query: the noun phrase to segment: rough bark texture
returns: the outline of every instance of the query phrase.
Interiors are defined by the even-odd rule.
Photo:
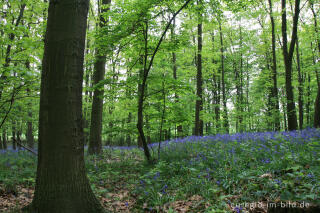
[[[272,33],[272,78],[273,86],[271,90],[272,102],[273,109],[274,129],[276,131],[280,131],[280,114],[279,99],[278,95],[277,76],[277,68],[276,49],[276,42],[275,29],[275,25],[273,13],[273,7],[272,0],[269,0],[269,11],[271,23]]]
[[[202,136],[203,134],[203,122],[200,117],[201,113],[201,112],[203,109],[202,90],[202,81],[203,83],[202,76],[202,16],[203,15],[199,14],[198,33],[198,41],[197,60],[197,77],[196,75],[197,83],[197,97],[195,109],[195,135],[199,135]],[[201,4],[199,0],[197,4]]]
[[[45,37],[45,44],[42,68],[40,102],[39,125],[39,135],[38,162],[36,183],[34,197],[31,205],[23,209],[28,212],[37,213],[43,212],[50,213],[76,213],[103,212],[103,209],[91,190],[85,169],[84,158],[84,140],[82,114],[82,94],[83,66],[87,13],[89,6],[89,0],[56,0],[50,2],[48,14],[47,30]]]
[[[286,0],[282,0],[282,30],[283,48],[283,52],[285,68],[286,91],[287,103],[287,107],[288,129],[291,130],[296,130],[298,126],[296,113],[296,109],[294,100],[294,96],[292,82],[292,62],[294,50],[295,45],[297,37],[297,31],[299,14],[300,10],[299,5],[300,7],[300,0],[295,0],[295,8],[293,20],[293,27],[290,46],[288,51],[287,31],[287,27],[286,4]]]
[[[103,101],[104,87],[100,88],[96,88],[94,91],[92,106],[91,117],[90,133],[89,144],[89,154],[102,154],[102,141],[101,137],[102,129],[102,123],[103,105]],[[106,60],[106,56],[102,52],[99,46],[96,51],[96,59],[94,67],[94,72],[93,76],[94,84],[97,85],[100,81],[104,79],[105,71]],[[108,10],[107,8],[99,8],[100,24],[99,23],[100,28],[104,27],[107,23],[107,21],[104,17],[104,13]],[[102,7],[109,6],[112,0],[102,0]]]

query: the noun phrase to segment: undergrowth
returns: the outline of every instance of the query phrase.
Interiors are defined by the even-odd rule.
[[[85,154],[87,173],[93,189],[96,194],[109,210],[114,211],[129,210],[133,212],[149,211],[154,212],[175,212],[175,209],[184,208],[191,212],[241,212],[240,208],[234,209],[232,204],[240,203],[291,201],[307,202],[320,205],[320,130],[309,129],[301,132],[269,133],[246,133],[231,135],[221,135],[201,137],[191,137],[163,142],[160,154],[160,159],[153,165],[148,165],[144,159],[142,150],[137,148],[105,149],[102,156],[89,156]],[[7,193],[15,193],[17,184],[33,188],[35,183],[36,157],[24,151],[16,152],[2,152],[0,159],[0,187]],[[149,146],[153,151],[154,158],[157,157],[156,143]],[[120,204],[122,209],[118,210]]]

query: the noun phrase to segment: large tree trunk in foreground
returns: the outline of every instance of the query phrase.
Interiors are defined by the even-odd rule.
[[[89,0],[56,0],[50,1],[48,17],[43,63],[42,68],[39,121],[39,141],[38,162],[36,183],[34,197],[32,203],[23,210],[28,212],[47,213],[76,213],[103,212],[103,209],[91,190],[85,169],[84,158],[84,140],[82,116],[82,94],[83,66],[86,26],[87,16],[89,5]]]
[[[283,52],[285,68],[286,91],[287,103],[287,107],[288,127],[289,131],[294,130],[296,130],[298,126],[296,113],[296,109],[294,100],[294,96],[292,82],[292,63],[293,55],[297,37],[297,31],[299,14],[300,10],[299,5],[300,7],[300,0],[295,0],[295,10],[293,20],[293,27],[290,46],[288,51],[287,31],[287,27],[286,6],[286,0],[282,0],[282,30],[283,48]]]
[[[89,154],[98,154],[102,153],[102,141],[101,137],[102,129],[102,123],[103,105],[103,101],[104,87],[100,88],[96,88],[94,91],[92,107],[91,116],[90,134],[89,143]],[[102,52],[98,46],[96,54],[96,60],[94,68],[94,74],[93,76],[95,85],[104,79],[105,72],[106,56]],[[104,18],[105,12],[109,9],[103,8],[99,8],[101,10],[99,15],[100,17],[100,25],[99,23],[100,28],[104,27],[108,21]],[[102,7],[110,5],[111,0],[102,0]]]

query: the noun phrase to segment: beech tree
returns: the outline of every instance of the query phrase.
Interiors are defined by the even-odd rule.
[[[291,38],[291,42],[288,50],[287,26],[287,24],[286,1],[287,0],[282,0],[282,28],[283,52],[285,68],[286,84],[287,109],[288,125],[288,129],[291,130],[296,130],[298,127],[294,97],[294,95],[292,83],[292,67],[293,55],[297,38],[297,34],[298,24],[300,9],[300,0],[295,0],[295,7],[293,19],[293,26]]]
[[[93,77],[94,79],[94,83],[96,87],[94,91],[93,98],[91,114],[90,136],[89,141],[89,154],[101,154],[102,150],[101,131],[102,133],[102,122],[103,102],[103,98],[104,90],[103,86],[98,86],[99,82],[103,80],[104,78],[106,62],[106,56],[104,53],[99,42],[96,52],[96,61],[94,65],[94,72]],[[98,8],[100,21],[99,23],[100,29],[106,25],[107,21],[105,17],[105,12],[108,10],[112,0],[103,0],[101,7],[103,8]]]
[[[84,144],[82,114],[82,95],[83,65],[87,16],[89,5],[89,0],[56,0],[49,3],[47,26],[45,41],[44,55],[42,63],[41,88],[40,101],[39,126],[39,141],[37,175],[34,197],[32,203],[23,210],[27,212],[64,212],[72,213],[103,212],[101,205],[94,195],[90,187],[88,179],[86,175],[84,161]]]

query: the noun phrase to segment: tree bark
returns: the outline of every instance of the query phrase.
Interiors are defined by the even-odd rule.
[[[307,124],[310,128],[312,126],[311,123],[311,108],[310,110],[311,106],[311,87],[310,89],[311,79],[309,72],[307,75],[307,83],[308,81],[307,90],[307,95],[306,93],[307,98],[306,109],[307,120]]]
[[[3,145],[2,140],[0,135],[0,149],[2,150],[3,149]]]
[[[3,129],[2,132],[2,139],[3,149],[6,150],[7,148],[7,142],[6,129]]]
[[[197,83],[197,97],[195,109],[195,135],[202,136],[203,134],[203,122],[200,117],[203,109],[203,103],[202,92],[203,94],[202,87],[203,82],[202,75],[202,15],[199,11],[198,17],[199,18],[198,27],[198,37],[197,35],[198,41],[197,60],[197,77],[196,75]],[[198,0],[198,5],[201,5],[201,0]]]
[[[176,58],[176,54],[175,49],[172,53],[173,72],[173,77],[176,82],[177,80],[177,69]],[[172,41],[174,42],[174,46],[176,47],[175,32],[175,18],[173,21],[171,33],[172,37]],[[182,137],[183,135],[183,128],[181,124],[180,123],[177,127],[177,137]],[[179,101],[179,97],[176,91],[175,92],[175,102],[178,103]]]
[[[32,203],[22,210],[27,212],[66,213],[104,212],[103,208],[92,192],[86,173],[84,161],[84,140],[82,114],[82,97],[83,65],[87,16],[89,5],[89,0],[56,0],[50,2],[48,12],[47,31],[46,29],[44,54],[42,66],[39,121],[39,135],[38,162],[36,183],[34,197]]]
[[[316,70],[317,81],[318,85],[318,90],[317,95],[314,106],[314,126],[315,128],[319,128],[320,126],[320,81],[318,71]],[[314,26],[316,35],[316,39],[319,53],[320,53],[320,41],[318,29],[317,17],[316,13],[314,9],[314,6],[313,1],[309,1],[311,10],[313,14],[314,20]],[[314,65],[315,63],[315,59],[313,59],[314,61]],[[312,47],[312,42],[311,45]]]
[[[299,84],[298,89],[298,98],[299,116],[299,129],[301,130],[303,129],[304,119],[304,103],[303,98],[304,90],[303,79],[301,71],[300,51],[299,46],[299,40],[297,36],[296,45],[296,58],[297,62],[298,80]]]
[[[17,147],[16,142],[16,122],[14,121],[12,121],[12,146],[13,150],[16,150]]]
[[[187,0],[180,8],[177,12],[175,12],[169,21],[159,40],[155,49],[151,57],[149,64],[147,63],[148,55],[148,24],[146,21],[146,29],[144,29],[144,34],[145,42],[144,53],[145,51],[144,60],[143,76],[142,80],[141,78],[139,79],[143,81],[139,84],[138,99],[138,115],[137,128],[139,133],[139,137],[143,146],[145,155],[149,163],[152,163],[152,161],[148,146],[146,140],[143,128],[143,108],[145,95],[145,91],[147,83],[148,75],[150,71],[153,64],[154,59],[167,32],[173,20],[191,1],[192,0]]]
[[[272,78],[273,86],[271,91],[272,97],[273,114],[274,124],[274,130],[276,131],[280,131],[280,114],[279,99],[278,95],[277,76],[277,68],[276,49],[276,44],[275,27],[275,23],[273,13],[273,7],[272,0],[268,0],[269,4],[269,13],[271,21],[272,33]]]
[[[32,102],[30,101],[29,100],[28,107],[29,105],[28,114],[27,129],[26,134],[27,144],[29,148],[34,148],[34,140],[33,129],[32,120],[33,116],[32,111]],[[26,67],[29,71],[30,67],[30,63],[28,60],[26,63]],[[31,92],[30,88],[27,88],[27,95],[30,96],[31,96]]]
[[[286,91],[287,103],[287,111],[288,127],[289,131],[294,130],[296,130],[298,126],[296,113],[296,109],[294,100],[294,96],[292,82],[292,63],[294,48],[296,43],[297,35],[298,20],[299,16],[300,8],[300,0],[295,0],[295,8],[293,20],[293,27],[290,46],[288,51],[287,31],[287,27],[286,4],[286,0],[282,0],[282,30],[283,48],[283,52],[285,68]]]
[[[224,128],[226,133],[229,133],[229,128],[228,115],[227,102],[226,93],[225,78],[224,59],[224,49],[223,38],[223,34],[222,30],[221,21],[219,17],[218,19],[219,25],[220,43],[221,64],[221,74],[222,90],[223,108],[223,116]]]
[[[7,70],[10,65],[11,59],[10,57],[12,46],[11,44],[8,44],[6,50],[5,58],[5,62],[3,66],[4,67],[4,71],[0,77],[0,101],[2,97],[2,94],[4,87],[2,83],[3,82],[5,82],[7,78]],[[27,4],[23,4],[25,3],[21,4],[18,18],[17,18],[15,23],[15,27],[19,27],[18,26],[22,20],[24,13],[26,5]],[[12,41],[13,41],[16,35],[14,33],[10,33],[9,36],[9,40]]]
[[[213,72],[213,100],[215,116],[214,118],[215,120],[216,133],[218,133],[220,130],[220,100],[221,82],[221,70],[217,70],[219,71],[216,73],[215,74],[215,69]],[[215,44],[214,46],[215,36],[213,31],[212,36],[212,42],[213,54],[215,51]],[[216,61],[213,59],[212,63],[216,65]],[[208,127],[210,130],[210,123]]]
[[[96,88],[94,91],[92,106],[91,117],[90,133],[89,140],[89,149],[88,147],[89,154],[102,154],[102,138],[101,140],[102,127],[103,102],[104,87],[101,88]],[[106,60],[106,56],[99,46],[96,51],[96,57],[95,61],[93,78],[94,80],[94,84],[97,85],[100,81],[104,79],[105,71]],[[104,18],[105,14],[102,14],[110,10],[108,6],[111,4],[111,0],[102,0],[102,7],[108,7],[108,8],[99,8],[99,14],[100,20],[99,27],[102,28],[107,24],[107,20]]]

